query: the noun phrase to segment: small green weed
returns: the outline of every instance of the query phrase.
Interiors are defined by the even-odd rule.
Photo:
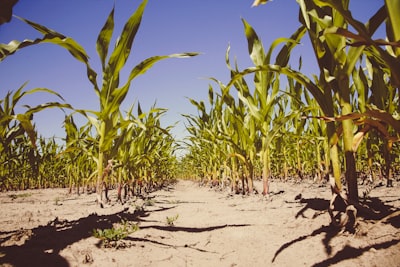
[[[175,221],[177,221],[177,220],[179,216],[179,214],[175,214],[177,215],[169,217],[167,215],[166,219],[167,225],[172,226],[174,225]]]
[[[106,229],[93,229],[93,233],[92,231],[93,236],[101,240],[102,241],[104,246],[109,247],[113,247],[117,246],[117,242],[125,238],[130,234],[138,230],[139,230],[139,226],[136,224],[122,220],[120,226],[113,226],[112,228]]]
[[[139,212],[144,211],[144,205],[139,205],[135,203],[132,205],[134,209],[134,211],[138,211]]]
[[[155,205],[155,201],[151,199],[146,199],[144,205],[147,206],[154,206]]]
[[[56,197],[54,200],[54,205],[59,206],[63,204],[61,202],[60,204],[61,198],[60,197]]]

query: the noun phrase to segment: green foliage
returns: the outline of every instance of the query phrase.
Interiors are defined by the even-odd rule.
[[[145,206],[154,206],[155,202],[153,199],[149,199],[149,198],[145,200],[144,205]]]
[[[60,197],[56,197],[54,200],[54,205],[58,206],[62,205],[61,200],[61,198]]]
[[[221,93],[214,95],[213,88],[209,88],[210,109],[201,101],[189,99],[198,110],[198,116],[184,115],[188,121],[187,129],[190,135],[187,143],[190,154],[182,159],[182,169],[185,177],[220,179],[216,170],[222,169],[231,176],[231,181],[235,182],[239,176],[252,178],[261,166],[265,193],[268,178],[274,170],[285,177],[297,175],[302,179],[304,170],[320,177],[333,170],[337,188],[341,188],[340,175],[345,171],[350,199],[357,201],[356,161],[363,161],[364,165],[372,166],[372,162],[384,161],[386,179],[391,177],[391,163],[399,148],[396,144],[400,137],[399,72],[400,68],[398,58],[400,49],[399,36],[400,30],[394,10],[398,10],[399,1],[388,1],[365,23],[355,20],[348,9],[350,1],[310,1],[298,0],[300,25],[290,38],[277,38],[266,51],[256,32],[246,20],[242,19],[250,57],[255,65],[239,71],[237,62],[231,64],[229,60],[229,46],[226,55],[226,64],[232,77],[227,86],[213,78],[220,88]],[[299,70],[293,70],[288,63],[293,50],[307,34],[310,39],[321,72],[310,78],[301,72],[301,57]],[[371,39],[377,29],[386,26],[387,38]],[[237,89],[238,98],[229,92],[231,88]],[[272,53],[280,44],[284,44],[278,53]],[[284,89],[282,80],[285,76],[288,84]],[[254,6],[268,2],[255,0]],[[254,77],[252,86],[247,80]]]
[[[53,95],[63,100],[59,94],[49,89],[43,88],[39,88],[23,91],[25,84],[14,92],[8,92],[3,99],[0,99],[0,187],[2,190],[19,189],[25,189],[33,187],[38,188],[46,186],[44,175],[49,180],[54,177],[52,172],[57,165],[56,155],[58,152],[59,147],[52,139],[46,140],[38,136],[33,122],[33,115],[48,108],[71,108],[71,105],[55,102],[50,102],[33,107],[26,105],[26,112],[17,113],[16,108],[24,97],[31,94],[45,93]],[[53,164],[48,164],[50,160]]]
[[[174,215],[176,216],[167,216],[166,219],[166,224],[169,226],[173,226],[176,221],[178,220],[179,216],[179,214]]]
[[[123,220],[122,220],[119,226],[115,226],[111,228],[107,229],[93,229],[92,234],[95,237],[105,242],[119,241],[125,238],[129,235],[139,230],[139,226],[136,224]]]
[[[87,59],[82,57],[78,58],[73,52],[73,54],[77,59],[84,62],[88,67],[87,76],[93,87],[98,97],[100,109],[96,112],[92,112],[94,116],[87,116],[97,135],[93,140],[97,141],[95,145],[97,151],[92,154],[97,164],[97,184],[98,202],[102,204],[102,198],[101,189],[104,178],[104,163],[119,156],[118,153],[122,145],[123,139],[121,134],[125,134],[125,129],[132,127],[132,122],[143,128],[141,117],[145,115],[138,111],[139,120],[122,121],[120,108],[126,97],[129,91],[132,80],[143,74],[157,62],[169,58],[181,58],[194,56],[198,53],[189,53],[175,54],[163,56],[154,56],[144,60],[130,70],[130,74],[125,84],[120,85],[120,73],[126,63],[131,52],[131,48],[140,25],[144,11],[148,1],[143,0],[137,9],[127,21],[114,47],[109,56],[108,55],[110,43],[114,29],[114,7],[112,10],[98,36],[96,44],[96,48],[102,64],[102,84],[99,86],[96,79],[97,75],[90,67]],[[149,173],[145,168],[144,173]],[[160,129],[159,125],[153,125]]]
[[[153,107],[148,113],[143,112],[139,104],[137,118],[132,113],[132,108],[124,118],[120,109],[130,88],[132,80],[143,74],[159,61],[169,58],[184,58],[194,56],[198,53],[184,53],[149,57],[133,67],[125,83],[120,84],[120,72],[125,66],[131,52],[131,48],[141,23],[143,13],[148,1],[144,0],[126,22],[112,50],[110,44],[114,31],[114,7],[111,11],[97,38],[96,47],[102,66],[102,79],[98,79],[99,75],[92,69],[85,49],[73,39],[44,26],[23,18],[16,17],[43,35],[33,40],[26,39],[22,41],[14,40],[6,44],[0,44],[0,61],[25,47],[45,43],[51,43],[64,48],[76,59],[86,65],[87,76],[99,100],[99,111],[75,110],[87,118],[88,123],[79,129],[75,124],[72,115],[67,115],[64,124],[67,134],[65,150],[60,153],[60,146],[55,156],[53,151],[46,151],[55,147],[42,142],[42,151],[36,150],[36,140],[37,136],[32,119],[34,113],[47,108],[55,107],[72,109],[71,105],[55,102],[29,107],[26,113],[14,114],[14,106],[24,95],[39,92],[47,92],[62,98],[59,94],[48,89],[40,88],[22,92],[22,87],[13,94],[9,93],[0,102],[4,107],[0,107],[0,188],[8,190],[14,188],[30,188],[32,180],[42,186],[48,177],[41,177],[40,172],[47,166],[53,175],[57,174],[50,168],[49,159],[59,170],[59,177],[63,178],[50,177],[56,181],[57,186],[65,186],[67,177],[71,189],[73,185],[78,187],[92,181],[92,178],[97,176],[97,192],[101,194],[102,181],[107,182],[108,176],[104,174],[104,163],[113,158],[122,167],[118,169],[118,182],[134,178],[143,179],[147,182],[157,179],[171,179],[174,175],[174,141],[169,132],[172,127],[162,128],[159,119],[167,110]],[[0,13],[0,23],[9,21],[12,5],[6,10],[5,17]],[[27,162],[31,165],[32,173],[26,173]],[[53,157],[47,152],[52,152]],[[21,163],[25,164],[22,169]],[[98,84],[98,80],[103,82]]]

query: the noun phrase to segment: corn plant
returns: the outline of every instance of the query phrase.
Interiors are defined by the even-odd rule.
[[[245,182],[246,179],[248,192],[253,193],[254,166],[256,159],[256,147],[254,146],[255,140],[258,137],[254,122],[241,101],[237,102],[227,93],[224,85],[216,79],[212,79],[219,84],[221,92],[220,96],[215,97],[211,86],[209,89],[209,101],[212,106],[211,115],[214,121],[213,127],[209,128],[208,135],[212,137],[211,142],[217,145],[218,150],[214,149],[214,153],[219,160],[214,166],[213,172],[217,174],[222,166],[224,173],[228,171],[227,167],[230,166],[232,174],[233,189],[237,192],[237,182],[239,178],[242,182],[243,192],[244,195],[246,191]]]
[[[37,145],[37,133],[34,125],[32,121],[34,114],[48,108],[71,108],[70,105],[57,102],[51,102],[38,105],[34,107],[25,104],[26,111],[23,113],[17,113],[16,109],[19,103],[26,95],[40,93],[45,93],[57,96],[62,99],[60,95],[49,89],[43,88],[39,88],[23,91],[25,84],[14,92],[8,92],[4,98],[0,100],[0,149],[2,172],[2,179],[10,179],[6,177],[13,177],[17,174],[21,179],[22,175],[24,182],[19,184],[18,188],[23,184],[23,188],[30,188],[30,179],[37,180],[39,173],[41,160]]]
[[[236,80],[240,79],[243,75],[259,71],[266,72],[278,72],[294,78],[309,90],[318,103],[324,115],[331,118],[327,126],[327,134],[331,150],[330,155],[337,188],[341,189],[340,176],[340,164],[339,159],[338,140],[341,131],[343,137],[346,172],[346,177],[348,184],[349,198],[354,201],[358,201],[357,183],[354,151],[364,135],[365,129],[354,135],[354,119],[366,118],[362,124],[381,128],[382,123],[388,124],[398,133],[399,122],[388,111],[368,108],[364,113],[357,113],[351,102],[354,97],[354,91],[351,84],[351,80],[357,80],[352,75],[360,58],[364,54],[373,62],[379,63],[379,68],[383,69],[385,74],[391,78],[389,83],[382,87],[383,92],[391,88],[399,88],[399,63],[397,59],[398,53],[399,24],[394,24],[398,19],[394,14],[394,10],[398,10],[399,1],[386,1],[384,6],[365,24],[354,19],[348,9],[349,1],[298,1],[300,8],[300,22],[304,25],[299,27],[307,30],[320,68],[320,73],[317,83],[313,83],[310,79],[301,74],[283,66],[271,65],[264,65],[243,71],[241,75],[237,75]],[[389,41],[377,40],[372,40],[372,36],[376,30],[386,19]],[[336,114],[335,105],[340,107],[340,119],[332,119]],[[347,30],[350,24],[357,33],[353,33]],[[256,1],[253,5],[258,5],[267,1]],[[386,46],[386,51],[380,46]],[[374,119],[372,123],[368,118]],[[346,40],[351,40],[350,44]]]
[[[196,106],[199,112],[198,117],[185,115],[189,122],[188,131],[191,135],[190,139],[189,147],[191,158],[197,162],[201,178],[207,177],[207,180],[212,181],[224,182],[227,178],[227,173],[231,172],[232,190],[238,191],[236,186],[239,176],[242,181],[243,189],[243,193],[246,193],[244,181],[246,180],[249,192],[253,192],[254,162],[255,161],[256,149],[253,145],[256,134],[254,122],[246,112],[243,103],[236,104],[234,99],[228,94],[224,92],[225,86],[215,78],[211,79],[219,84],[221,91],[221,95],[215,94],[213,88],[209,86],[209,98],[210,110],[206,111],[205,105],[203,101],[198,102],[190,98],[191,103]]]
[[[248,109],[249,114],[255,122],[256,128],[261,134],[261,146],[260,158],[262,163],[263,189],[263,194],[267,195],[269,190],[268,181],[271,175],[271,170],[270,161],[271,153],[270,149],[271,143],[279,131],[280,127],[284,126],[286,122],[298,116],[297,111],[274,118],[275,109],[274,108],[281,100],[281,96],[279,96],[280,86],[279,75],[276,75],[272,72],[255,72],[254,77],[254,94],[251,93],[246,82],[238,69],[234,69],[229,62],[228,52],[227,51],[226,61],[227,65],[231,72],[232,79],[226,87],[228,91],[231,85],[237,89],[240,100],[245,104]],[[284,66],[288,63],[290,52],[294,45],[304,34],[304,30],[300,28],[290,39],[277,39],[271,46],[267,53],[265,52],[261,41],[253,28],[242,18],[246,37],[248,42],[249,54],[255,66],[266,65],[271,61],[271,56],[274,49],[279,43],[286,42],[276,58],[276,64]]]
[[[140,25],[143,13],[148,1],[144,0],[137,9],[127,21],[121,34],[116,43],[113,51],[108,55],[110,42],[114,29],[114,7],[111,11],[97,39],[96,48],[99,55],[102,66],[103,82],[100,87],[97,82],[97,74],[91,67],[89,63],[87,54],[83,48],[76,42],[72,39],[31,21],[17,17],[43,34],[43,38],[38,38],[34,40],[15,41],[11,42],[7,45],[0,45],[0,60],[22,48],[28,46],[47,42],[55,44],[65,48],[78,60],[84,63],[87,68],[87,75],[99,99],[99,111],[92,111],[82,112],[92,124],[98,136],[97,148],[97,152],[92,154],[97,164],[97,190],[99,203],[102,204],[102,199],[101,190],[103,177],[104,163],[116,155],[111,153],[113,143],[120,130],[119,123],[120,107],[126,96],[130,87],[131,81],[138,76],[144,73],[158,61],[168,58],[173,58],[188,57],[198,55],[195,53],[189,53],[175,54],[163,56],[155,56],[144,60],[130,70],[130,74],[126,82],[120,86],[120,72],[125,65],[130,53],[133,42]]]
[[[357,62],[364,52],[374,63],[378,60],[383,63],[391,78],[391,82],[395,87],[399,86],[399,80],[398,61],[389,43],[383,43],[389,45],[387,50],[381,49],[379,41],[373,41],[371,37],[379,26],[387,18],[388,22],[387,27],[389,33],[398,32],[397,25],[390,24],[395,19],[391,11],[396,9],[396,1],[388,1],[365,25],[353,18],[348,10],[348,1],[327,1],[312,3],[299,2],[303,16],[302,22],[307,28],[311,38],[321,70],[320,80],[323,80],[327,88],[338,97],[337,101],[341,108],[341,115],[349,115],[354,114],[356,110],[351,100],[353,94],[350,79],[357,80],[360,73],[354,71]],[[346,163],[346,176],[350,199],[357,201],[358,197],[354,152],[360,139],[366,132],[365,128],[354,136],[354,124],[352,118],[341,119]],[[387,95],[393,86],[381,84],[379,91],[371,88],[374,95]],[[363,114],[382,121],[383,116],[375,116],[371,108]],[[353,34],[347,30],[349,24],[356,30],[358,34]],[[320,21],[321,17],[331,17],[331,21]],[[361,97],[369,94],[365,92],[358,91]],[[352,43],[347,47],[347,39],[352,39]],[[368,119],[362,124],[370,125]],[[385,116],[391,118],[391,114],[387,112]],[[314,36],[322,36],[323,33],[324,39]],[[393,41],[393,35],[388,37]],[[380,78],[375,76],[375,82]],[[394,121],[394,126],[399,123]],[[313,13],[314,15],[304,15]]]
[[[232,173],[237,173],[239,158],[248,181],[249,192],[253,192],[253,181],[258,154],[262,163],[264,182],[263,194],[268,194],[268,179],[271,174],[270,158],[272,142],[286,122],[299,115],[296,111],[290,114],[276,113],[275,107],[285,98],[279,94],[280,85],[278,76],[270,75],[255,75],[255,89],[253,94],[238,70],[233,68],[229,61],[229,46],[226,55],[226,62],[233,78],[227,86],[216,79],[212,79],[220,86],[221,94],[214,103],[213,98],[213,91],[210,86],[209,94],[211,109],[207,114],[203,102],[190,101],[198,108],[200,115],[196,118],[187,117],[195,122],[188,129],[190,133],[207,142],[218,146],[224,152],[225,156],[230,162]],[[260,41],[255,32],[247,22],[243,20],[249,44],[249,52],[256,65],[260,62],[269,61],[274,47],[273,45],[266,55]],[[283,56],[291,47],[291,40],[277,40],[276,46],[280,41],[289,41],[277,58],[278,61],[285,61],[289,59]],[[229,88],[234,85],[238,92],[238,102],[229,94]],[[294,36],[301,36],[302,32],[300,31]],[[212,154],[218,154],[214,150]],[[210,155],[205,157],[209,159]],[[204,146],[199,149],[203,150]]]
[[[75,185],[78,194],[80,193],[79,188],[89,182],[90,178],[95,171],[95,163],[93,160],[92,152],[96,143],[95,139],[91,135],[91,125],[87,124],[79,128],[77,127],[72,114],[65,117],[64,124],[64,128],[66,132],[66,136],[65,141],[66,145],[65,150],[59,153],[58,157],[64,161],[66,174],[69,179],[69,192],[72,193],[72,187]]]
[[[39,163],[38,170],[39,174],[37,178],[36,184],[36,188],[62,187],[66,187],[66,180],[65,163],[62,159],[58,157],[59,153],[63,150],[63,146],[58,143],[54,138],[45,138],[40,136],[38,139],[38,145]]]
[[[190,102],[197,107],[199,113],[197,117],[195,116],[185,114],[183,116],[187,118],[188,124],[186,127],[190,135],[188,138],[190,148],[193,152],[193,156],[198,161],[200,170],[199,171],[199,176],[206,179],[207,181],[211,181],[217,178],[217,173],[216,169],[219,168],[219,164],[217,156],[214,152],[218,149],[218,143],[212,130],[211,129],[215,129],[216,125],[215,117],[211,116],[212,111],[207,112],[203,101],[198,102],[190,98]]]
[[[139,28],[144,10],[148,0],[144,0],[133,15],[128,19],[111,55],[108,57],[109,44],[114,30],[114,7],[111,11],[98,37],[96,46],[101,62],[103,75],[101,88],[98,86],[96,78],[97,74],[93,71],[88,71],[88,76],[99,99],[100,106],[98,111],[94,112],[95,117],[89,116],[89,120],[94,126],[99,137],[97,156],[95,160],[97,163],[97,187],[98,201],[102,206],[102,186],[104,163],[117,155],[111,153],[113,142],[118,135],[120,130],[119,124],[120,108],[130,88],[131,81],[138,76],[143,74],[157,62],[166,58],[181,57],[187,57],[197,55],[193,53],[174,54],[165,56],[156,56],[146,59],[138,64],[132,69],[126,82],[121,87],[119,76],[129,56],[134,39]]]

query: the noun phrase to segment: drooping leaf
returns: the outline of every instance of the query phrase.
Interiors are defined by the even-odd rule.
[[[96,79],[97,74],[91,67],[89,63],[89,58],[85,50],[73,39],[39,24],[23,18],[17,16],[15,17],[26,23],[44,35],[42,38],[38,38],[34,40],[25,40],[21,42],[16,40],[12,41],[7,45],[3,44],[0,44],[0,61],[6,57],[25,47],[46,42],[58,45],[66,49],[74,57],[85,64],[87,68],[87,75],[97,92],[99,92]]]

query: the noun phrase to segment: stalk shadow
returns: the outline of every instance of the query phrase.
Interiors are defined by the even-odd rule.
[[[168,226],[153,225],[145,226],[141,227],[142,230],[151,228],[163,231],[176,232],[200,233],[204,232],[208,232],[230,227],[241,227],[252,226],[249,224],[226,224],[224,225],[213,226],[207,227],[202,227],[198,228],[194,227],[179,227],[171,225],[172,226],[166,225]]]
[[[319,267],[330,266],[333,264],[335,264],[345,260],[348,259],[356,258],[360,256],[364,253],[372,249],[379,250],[386,249],[390,247],[400,243],[400,239],[395,239],[388,241],[377,244],[366,246],[362,248],[357,248],[347,245],[340,251],[339,251],[332,257],[320,262],[313,265],[313,267]]]
[[[378,198],[370,198],[360,209],[357,214],[357,219],[359,220],[368,221],[368,225],[374,222],[379,224],[381,220],[390,214],[399,210],[399,209],[392,206]],[[340,262],[344,260],[357,257],[361,255],[372,248],[378,250],[387,248],[400,243],[400,239],[392,239],[392,240],[367,246],[362,248],[356,248],[346,245],[341,251],[337,252],[334,256],[314,265],[315,266],[328,266],[332,264]],[[275,253],[271,262],[274,262],[279,254],[294,244],[315,236],[322,234],[326,235],[322,240],[327,256],[331,255],[332,251],[331,240],[344,230],[341,229],[332,225],[326,225],[328,226],[323,226],[311,232],[310,234],[301,236],[282,245]],[[329,201],[324,199],[316,198],[311,199],[300,199],[300,203],[307,203],[304,207],[299,210],[295,216],[296,219],[300,216],[307,218],[304,214],[305,210],[312,209],[318,212],[325,212],[329,205]],[[389,219],[384,223],[388,223],[396,228],[400,228],[400,215],[397,215]]]
[[[150,243],[170,248],[188,248],[199,251],[200,252],[213,253],[217,253],[215,252],[206,250],[194,247],[191,245],[186,244],[181,246],[168,244],[158,241],[145,238],[129,237],[128,237],[124,240],[135,242],[141,242]]]
[[[278,255],[286,249],[290,247],[292,245],[296,243],[318,235],[321,234],[325,234],[323,241],[322,241],[325,247],[325,250],[328,255],[332,252],[332,248],[330,244],[331,239],[339,233],[340,229],[332,227],[333,226],[321,226],[321,227],[315,230],[311,233],[308,235],[304,235],[282,245],[275,253],[273,258],[270,262],[274,262]]]
[[[4,264],[8,264],[12,266],[56,266],[60,267],[69,266],[69,263],[58,253],[67,247],[75,243],[92,236],[93,229],[102,229],[111,228],[114,223],[118,223],[122,220],[138,222],[149,216],[149,213],[166,210],[170,208],[165,208],[155,211],[145,211],[141,210],[129,213],[127,209],[108,215],[98,215],[94,213],[86,217],[71,221],[55,219],[46,225],[33,228],[30,235],[23,237],[27,240],[21,245],[17,245],[14,239],[18,231],[2,232],[3,236],[0,246],[0,267]],[[7,246],[7,243],[12,243],[12,245]]]
[[[380,198],[376,197],[370,197],[365,201],[363,202],[363,206],[364,206],[371,210],[373,212],[365,212],[361,210],[360,214],[364,219],[369,220],[379,220],[400,209],[388,203],[390,203],[395,202],[390,200],[382,201]],[[390,220],[389,221],[394,227],[399,228],[400,228],[400,223],[399,216],[396,216]]]
[[[304,203],[306,204],[303,208],[299,210],[295,216],[295,218],[299,218],[297,217],[301,216],[304,218],[308,218],[303,214],[309,209],[310,209],[321,212],[324,211],[326,211],[329,205],[329,201],[325,199],[318,198],[314,198],[308,199],[301,198],[299,202],[300,203]]]

